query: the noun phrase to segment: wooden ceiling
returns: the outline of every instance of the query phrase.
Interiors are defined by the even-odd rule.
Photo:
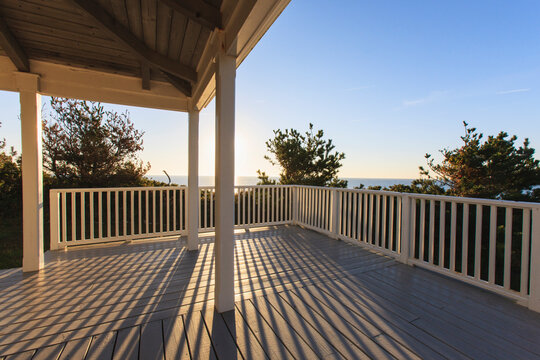
[[[197,80],[202,55],[209,42],[212,32],[222,29],[222,0],[0,0],[0,55],[7,55],[19,71],[31,72],[29,60],[37,60],[125,75],[140,77],[142,89],[150,89],[151,80],[170,83],[184,95],[190,97]]]

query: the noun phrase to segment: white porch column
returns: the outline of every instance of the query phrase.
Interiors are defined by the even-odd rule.
[[[216,68],[216,156],[215,182],[216,184],[215,257],[215,305],[218,312],[225,312],[234,309],[234,207],[234,178],[235,114],[235,92],[236,58],[223,54],[217,55]]]
[[[39,85],[39,75],[19,72],[15,74],[18,88],[20,93],[21,115],[22,161],[22,184],[23,206],[23,272],[42,270],[44,265],[43,246],[43,192],[42,165],[42,134],[41,111],[41,97],[38,93]]]
[[[199,211],[200,203],[198,177],[198,167],[199,153],[198,149],[199,145],[199,112],[195,110],[189,112],[189,123],[188,156],[188,225],[187,223],[188,231],[188,250],[198,250],[199,241],[198,240],[199,218]]]

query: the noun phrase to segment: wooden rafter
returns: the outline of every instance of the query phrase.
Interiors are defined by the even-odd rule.
[[[142,84],[142,88],[145,90],[150,90],[150,80],[151,76],[150,71],[150,67],[145,63],[141,63],[141,72]]]
[[[190,82],[186,81],[166,72],[162,72],[167,78],[170,83],[176,88],[187,96],[190,97],[192,96],[192,86]]]
[[[203,1],[197,0],[159,0],[174,10],[185,15],[186,16],[211,30],[218,28],[222,28],[221,17],[219,9]]]
[[[81,0],[71,0],[75,3],[100,25],[100,27],[128,48],[144,63],[151,67],[159,69],[166,74],[178,79],[186,81],[189,85],[189,89],[191,89],[191,83],[197,81],[197,72],[190,67],[182,64],[158,53],[151,49],[143,42],[121,24],[95,1]],[[186,96],[191,96],[185,92]]]
[[[5,20],[0,16],[0,46],[6,53],[18,70],[22,72],[30,72],[29,60],[25,52],[6,24]]]

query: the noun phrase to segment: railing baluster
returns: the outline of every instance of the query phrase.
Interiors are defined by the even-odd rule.
[[[381,211],[382,209],[382,222],[382,232],[381,236],[382,240],[382,246],[385,250],[387,247],[387,232],[386,234],[387,226],[387,196],[383,195],[381,201],[382,199]]]
[[[71,218],[72,216],[71,221],[72,225],[71,232],[72,238],[71,240],[75,242],[77,240],[76,213],[76,198],[77,192],[72,192],[71,201]]]
[[[511,277],[511,262],[512,240],[512,226],[513,210],[511,207],[507,207],[505,217],[505,232],[504,265],[503,284],[504,288],[509,290],[511,285],[510,283]]]
[[[374,205],[374,196],[373,194],[369,194],[369,214],[368,233],[368,243],[370,244],[374,244],[373,239],[373,227],[374,221],[373,216],[374,208],[373,203]]]
[[[166,212],[165,225],[163,231],[168,232],[170,232],[170,205],[170,190],[168,189],[165,190],[166,194],[166,197],[165,202],[166,200],[165,208]]]
[[[146,208],[145,215],[145,233],[148,234],[149,232],[149,217],[150,205],[149,198],[150,192],[149,190],[145,190],[145,210]]]
[[[451,201],[451,223],[450,252],[450,270],[455,272],[456,243],[457,223],[457,203],[453,201],[452,203]]]
[[[475,255],[474,270],[475,278],[480,281],[481,275],[481,256],[482,234],[482,220],[483,206],[477,203],[476,208],[476,215],[475,238]]]
[[[134,191],[132,190],[130,190],[130,207],[131,217],[130,215],[131,221],[131,234],[129,235],[133,236],[135,232],[135,220],[134,201]]]
[[[489,251],[489,265],[488,282],[495,284],[495,272],[496,250],[496,240],[497,218],[497,207],[493,205],[490,208],[490,218]]]
[[[419,244],[419,260],[424,261],[425,239],[425,200],[421,198],[420,203],[420,217],[419,222],[420,232],[419,237],[420,235]]]
[[[439,264],[438,264],[441,268],[445,268],[445,260],[446,252],[445,248],[446,238],[445,233],[446,235],[446,205],[445,201],[440,201],[440,213],[439,236]]]
[[[369,243],[368,238],[368,227],[369,229],[368,220],[369,209],[368,206],[369,194],[367,193],[363,193],[363,201],[364,205],[363,216],[363,237],[362,241]]]
[[[102,239],[103,237],[103,218],[102,203],[103,193],[102,191],[98,191],[98,224],[99,228],[98,231],[98,235],[99,239]]]
[[[428,243],[429,249],[428,248],[429,253],[428,260],[430,264],[434,264],[434,247],[435,225],[435,202],[434,200],[430,200],[429,215],[429,245]]]
[[[530,268],[529,264],[530,254],[530,229],[531,211],[528,209],[523,209],[522,237],[521,270],[520,287],[520,291],[523,296],[528,295],[529,285],[529,276]]]
[[[411,198],[410,211],[411,216],[410,235],[410,248],[409,246],[410,253],[410,257],[414,259],[416,252],[416,226],[417,204],[417,199],[415,198]]]
[[[66,245],[67,243],[67,202],[66,198],[67,198],[66,192],[61,192],[62,196],[61,200],[62,204],[61,203],[62,209],[62,234],[63,244]]]
[[[395,221],[394,210],[394,205],[397,198],[397,197],[393,196],[389,196],[390,203],[389,216],[389,249],[392,250],[394,249],[395,238],[394,235],[394,224],[396,220]]]
[[[85,240],[86,238],[85,233],[86,235],[85,222],[86,218],[85,205],[85,191],[81,191],[80,194],[80,212],[81,214],[80,219],[81,227],[80,225],[81,231],[81,240]]]
[[[126,221],[127,215],[127,202],[126,191],[122,191],[122,196],[123,212],[123,216],[122,220],[123,224],[123,232],[122,236],[124,236],[125,237],[127,233],[127,219]]]
[[[138,193],[138,224],[139,229],[138,233],[139,235],[142,234],[142,203],[141,205],[142,199],[142,192],[139,188]]]
[[[203,189],[204,195],[204,226],[205,228],[209,227],[208,216],[208,191],[206,188],[204,191]],[[238,205],[238,212],[239,210],[239,203]]]
[[[357,239],[358,235],[357,230],[357,224],[358,220],[357,219],[358,215],[357,196],[358,195],[355,191],[354,193],[351,193],[352,201],[352,224],[351,228],[352,228],[350,237],[354,239]]]
[[[463,205],[463,223],[462,228],[463,226],[462,233],[462,257],[461,264],[462,262],[461,271],[463,275],[468,275],[468,260],[469,238],[469,204],[465,203]]]
[[[95,228],[94,230],[95,222],[95,211],[94,209],[95,193],[94,191],[90,191],[90,199],[89,197],[90,203],[90,218],[89,222],[90,228],[90,239],[94,239],[95,235]]]
[[[375,212],[374,217],[375,215],[375,244],[380,247],[381,246],[380,231],[380,220],[381,200],[381,196],[379,195],[374,195],[376,199]]]

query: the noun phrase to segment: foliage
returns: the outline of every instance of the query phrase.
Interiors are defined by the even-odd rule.
[[[430,154],[426,154],[428,169],[420,168],[422,175],[426,175],[430,181],[435,181],[448,189],[448,193],[455,196],[489,198],[495,199],[536,201],[540,201],[540,191],[533,188],[540,184],[540,172],[539,161],[534,158],[535,150],[529,146],[529,140],[525,139],[522,146],[516,147],[516,135],[510,137],[507,133],[502,131],[496,136],[488,136],[487,140],[482,141],[483,135],[464,122],[465,135],[461,137],[463,144],[460,148],[450,150],[444,149],[440,151],[443,156],[441,164],[436,164]],[[430,170],[434,173],[433,178],[430,174]]]
[[[111,111],[106,111],[100,103],[60,98],[51,98],[50,104],[53,111],[49,119],[44,120],[43,129],[43,136],[44,168],[53,175],[57,182],[57,186],[82,187],[131,186],[142,185],[144,176],[149,169],[149,164],[144,165],[137,157],[137,153],[143,149],[142,137],[144,133],[136,129],[131,121],[127,112],[121,114]]]
[[[0,215],[5,216],[19,214],[22,209],[20,200],[22,196],[22,182],[20,164],[20,159],[12,147],[9,152],[5,152],[6,144],[5,138],[0,141]]]
[[[308,131],[303,134],[294,129],[279,130],[274,130],[274,138],[270,139],[266,142],[267,150],[273,157],[266,155],[265,157],[271,164],[280,166],[281,170],[279,184],[291,184],[321,186],[341,187],[343,188],[347,186],[347,181],[338,179],[338,169],[342,166],[341,162],[345,157],[344,153],[334,152],[335,146],[331,140],[325,140],[323,130],[313,131],[313,124],[310,123]],[[275,184],[275,181],[269,179],[267,175],[259,170],[258,173],[260,181],[259,184]]]

